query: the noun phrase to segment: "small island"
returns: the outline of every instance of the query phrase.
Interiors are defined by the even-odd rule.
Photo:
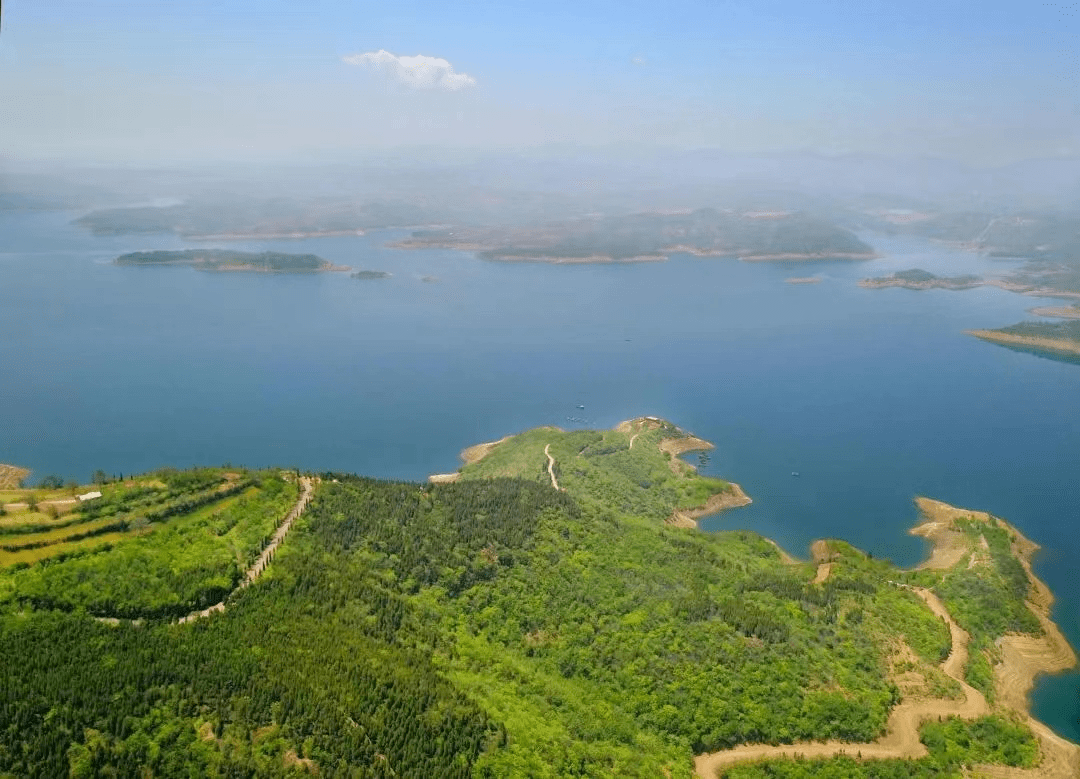
[[[349,266],[337,266],[314,254],[292,254],[268,251],[259,253],[216,249],[199,249],[174,251],[144,251],[125,254],[115,258],[114,265],[150,266],[183,265],[206,271],[228,272],[307,273],[350,270]]]
[[[858,285],[865,288],[878,289],[892,287],[897,287],[914,290],[944,289],[951,290],[966,290],[981,286],[986,283],[981,277],[973,275],[963,275],[947,277],[939,276],[921,269],[911,269],[897,272],[889,276],[862,279]]]
[[[799,285],[816,284],[821,282],[822,278],[814,276],[808,277],[793,277],[785,279],[786,284]]]
[[[352,279],[366,280],[374,280],[391,278],[392,274],[384,271],[370,270],[360,270],[349,275]]]

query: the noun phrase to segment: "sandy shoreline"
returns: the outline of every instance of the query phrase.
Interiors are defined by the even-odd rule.
[[[1080,342],[1068,340],[1019,335],[992,330],[967,330],[965,333],[987,341],[1010,346],[1017,346],[1063,354],[1080,356]]]
[[[666,524],[677,527],[698,529],[697,519],[731,509],[745,506],[751,504],[752,500],[739,485],[733,482],[728,482],[730,486],[728,491],[711,495],[705,503],[699,506],[685,509],[678,509],[666,520]]]
[[[1053,307],[1052,306],[1028,308],[1028,313],[1038,316],[1068,319],[1080,319],[1080,308],[1072,306]]]
[[[938,279],[927,281],[910,281],[888,277],[882,278],[870,278],[862,279],[857,283],[859,287],[870,289],[901,288],[916,291],[924,291],[938,289],[957,291],[963,291],[988,285],[988,282],[982,280],[976,281],[965,281],[957,282],[946,279]]]
[[[860,759],[917,758],[927,754],[917,735],[920,722],[934,717],[957,716],[970,719],[995,711],[1010,711],[1021,717],[1040,742],[1040,764],[1029,770],[1000,765],[974,766],[975,775],[1013,779],[1072,779],[1080,775],[1080,746],[1061,737],[1031,715],[1029,695],[1038,675],[1064,671],[1077,665],[1077,656],[1049,614],[1054,599],[1048,587],[1032,573],[1031,557],[1039,547],[1010,524],[987,513],[957,508],[925,497],[915,499],[923,519],[908,532],[928,539],[934,545],[930,555],[917,569],[950,569],[968,555],[979,555],[966,534],[954,528],[953,521],[963,518],[989,523],[995,521],[1013,535],[1012,550],[1028,576],[1031,589],[1026,604],[1040,622],[1044,635],[1008,634],[997,641],[1002,660],[993,668],[997,704],[992,710],[981,694],[965,683],[962,677],[968,656],[969,635],[956,624],[942,602],[931,591],[910,587],[950,628],[953,649],[940,669],[960,684],[965,696],[962,702],[940,699],[902,702],[893,707],[885,734],[874,743],[814,742],[785,745],[749,744],[718,752],[699,755],[695,758],[695,774],[704,779],[712,779],[718,770],[740,763],[779,758],[822,758],[844,755]],[[819,566],[815,580],[824,580],[832,570],[827,542],[817,541],[811,549]]]

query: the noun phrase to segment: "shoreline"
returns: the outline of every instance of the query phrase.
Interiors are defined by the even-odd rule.
[[[361,229],[354,230],[308,231],[301,231],[270,233],[255,232],[247,233],[192,234],[185,234],[181,236],[188,240],[208,241],[215,240],[225,241],[254,240],[279,240],[302,239],[324,237],[361,236],[366,235],[368,231]]]
[[[964,291],[988,285],[988,282],[982,280],[975,282],[951,282],[947,279],[940,279],[929,281],[909,281],[886,277],[882,278],[871,278],[861,279],[856,286],[868,289],[876,289],[899,288],[915,291],[943,290],[956,291]]]
[[[1027,310],[1028,313],[1038,316],[1068,319],[1080,319],[1080,307],[1066,306],[1059,307],[1047,306],[1041,306],[1032,308]]]
[[[1080,776],[1080,746],[1062,737],[1032,715],[1030,695],[1039,677],[1063,672],[1078,666],[1077,654],[1051,616],[1055,598],[1049,587],[1034,573],[1031,562],[1040,547],[1009,522],[986,512],[961,509],[933,499],[921,497],[915,500],[925,520],[909,530],[910,534],[925,537],[934,544],[931,554],[917,569],[949,568],[971,551],[970,546],[957,557],[955,536],[963,535],[951,529],[953,519],[969,518],[988,523],[993,520],[1006,529],[1013,538],[1011,549],[1027,575],[1030,590],[1024,603],[1039,621],[1044,635],[1009,633],[996,641],[1002,659],[993,667],[995,688],[1000,706],[1019,714],[1040,742],[1042,761],[1029,775],[1058,776]],[[949,560],[956,560],[948,565],[941,565]]]
[[[745,506],[754,502],[737,483],[727,482],[730,486],[727,491],[711,495],[704,504],[694,507],[683,509],[676,509],[665,522],[668,526],[699,530],[698,519],[728,510]],[[781,554],[785,561],[792,558],[773,541],[769,539]]]
[[[1030,728],[1040,746],[1039,764],[1029,770],[1004,766],[970,766],[979,775],[1016,778],[1053,779],[1080,776],[1080,746],[1060,736],[1031,714],[1030,692],[1038,676],[1067,670],[1078,664],[1075,652],[1050,616],[1053,594],[1031,569],[1031,557],[1040,548],[1009,523],[985,512],[965,510],[930,498],[918,497],[915,501],[922,519],[907,532],[926,538],[934,545],[927,559],[913,569],[950,569],[966,556],[980,553],[965,534],[952,528],[953,519],[966,518],[987,522],[995,521],[1012,535],[1012,552],[1028,576],[1030,589],[1025,604],[1039,620],[1044,635],[1007,634],[996,641],[1002,658],[993,668],[997,703],[991,708],[979,692],[969,686],[962,678],[967,659],[968,634],[956,624],[940,599],[931,591],[902,584],[924,600],[929,608],[949,625],[953,647],[940,669],[960,684],[966,699],[959,703],[946,699],[902,701],[892,707],[885,733],[874,742],[806,742],[780,745],[745,744],[721,751],[694,756],[695,777],[712,779],[721,768],[769,759],[828,758],[845,755],[861,761],[879,759],[915,759],[928,754],[917,733],[922,721],[950,715],[970,719],[998,711],[1013,712]],[[820,579],[826,562],[827,546],[819,540],[812,546]]]
[[[878,259],[883,256],[875,252],[836,252],[802,253],[792,252],[790,253],[756,254],[740,254],[736,255],[740,261],[746,262],[821,261],[837,260],[842,261],[864,261]]]
[[[985,341],[1008,346],[1024,347],[1036,351],[1044,351],[1073,356],[1080,356],[1080,342],[1070,340],[1018,335],[992,330],[966,330],[965,333]]]
[[[617,258],[606,255],[588,255],[561,257],[541,255],[504,255],[495,254],[480,258],[495,262],[522,263],[539,263],[557,265],[604,264],[624,264],[667,261],[669,256],[662,254],[648,254]]]

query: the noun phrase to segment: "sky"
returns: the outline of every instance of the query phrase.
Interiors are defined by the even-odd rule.
[[[946,158],[984,167],[1031,159],[1080,156],[1080,3],[836,0],[609,2],[353,2],[342,0],[231,2],[227,0],[10,0],[3,4],[0,34],[0,159],[132,160],[329,159],[423,148],[441,150],[508,150],[552,147],[710,149],[749,154],[805,152]]]

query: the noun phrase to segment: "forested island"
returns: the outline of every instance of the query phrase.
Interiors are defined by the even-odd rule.
[[[182,265],[208,271],[233,272],[306,273],[351,270],[346,266],[337,266],[313,254],[293,254],[277,252],[249,252],[215,249],[195,249],[175,251],[145,251],[128,253],[117,257],[113,263],[120,265],[153,266]]]
[[[967,331],[972,335],[984,340],[1027,351],[1080,358],[1080,320],[1073,319],[1068,321],[1058,322],[1024,322],[998,329]]]
[[[915,290],[941,289],[956,290],[965,290],[980,286],[986,283],[981,277],[973,275],[963,275],[947,277],[942,277],[921,269],[911,269],[893,273],[889,276],[861,279],[858,286],[875,289],[897,287]]]
[[[675,213],[638,213],[616,216],[601,216],[554,223],[538,227],[425,229],[413,232],[409,238],[391,244],[399,248],[448,248],[475,252],[483,259],[512,262],[542,262],[559,264],[661,261],[678,252],[702,256],[727,256],[749,261],[864,260],[877,257],[873,249],[846,229],[814,217],[796,213],[741,213],[704,207],[694,211]]]
[[[377,280],[390,278],[392,274],[386,271],[368,270],[360,270],[349,275],[352,278],[362,280]]]
[[[207,468],[113,477],[100,473],[84,488],[46,477],[38,488],[0,491],[0,776],[488,777],[807,777],[959,779],[988,764],[994,772],[1037,766],[1044,776],[1076,776],[1078,750],[1028,716],[1026,694],[1036,673],[1069,667],[1076,658],[1049,617],[1050,595],[1029,569],[1034,545],[999,518],[920,499],[923,522],[914,530],[934,542],[934,554],[921,568],[907,572],[834,539],[814,544],[812,560],[799,561],[752,531],[694,531],[694,516],[749,502],[735,483],[701,475],[679,455],[712,445],[658,418],[641,417],[609,430],[538,429],[465,450],[461,469],[424,485],[333,473]]]

